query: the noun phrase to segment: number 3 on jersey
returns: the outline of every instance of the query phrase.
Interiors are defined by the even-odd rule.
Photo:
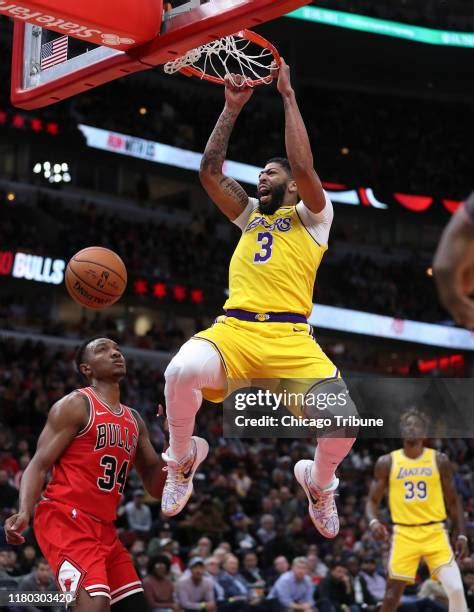
[[[257,242],[260,246],[260,250],[255,254],[254,259],[254,263],[266,263],[270,259],[272,255],[273,237],[270,232],[259,232],[257,236]]]

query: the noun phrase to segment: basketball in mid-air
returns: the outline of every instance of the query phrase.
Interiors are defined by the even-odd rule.
[[[127,271],[122,260],[115,252],[103,247],[93,246],[84,249],[75,254],[68,263],[65,274],[65,285],[71,297],[80,305],[93,309],[101,309],[111,305],[118,301],[123,294],[127,284]]]

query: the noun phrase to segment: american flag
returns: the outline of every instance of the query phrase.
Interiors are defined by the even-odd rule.
[[[68,36],[66,35],[42,45],[41,50],[41,55],[40,66],[41,70],[45,70],[66,61],[68,54]]]

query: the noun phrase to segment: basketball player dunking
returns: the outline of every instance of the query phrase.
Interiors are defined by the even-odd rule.
[[[162,501],[162,510],[166,516],[174,516],[183,509],[193,491],[192,478],[197,468],[207,455],[208,447],[206,440],[192,436],[196,414],[204,397],[212,401],[221,401],[228,391],[227,380],[258,379],[316,379],[339,380],[339,370],[325,355],[315,341],[307,318],[311,312],[313,290],[317,269],[326,250],[333,216],[333,208],[313,167],[313,159],[307,132],[291,85],[289,66],[283,61],[279,70],[277,86],[282,98],[285,111],[285,135],[288,158],[271,158],[259,174],[258,198],[250,198],[237,182],[222,173],[229,140],[237,117],[254,91],[244,85],[234,86],[228,78],[225,90],[225,106],[209,139],[201,162],[200,179],[208,194],[222,212],[243,231],[231,261],[229,279],[230,294],[225,306],[226,315],[219,317],[211,328],[199,333],[182,346],[167,368],[165,393],[170,434],[170,447],[163,457],[169,466]],[[339,484],[334,471],[353,445],[354,438],[324,438],[319,441],[314,459],[299,461],[295,467],[296,478],[307,494],[311,519],[320,533],[329,538],[335,537],[340,529],[333,493]]]
[[[147,610],[142,587],[129,554],[119,541],[113,523],[130,468],[134,464],[148,492],[159,500],[163,486],[163,462],[152,447],[144,421],[136,411],[120,403],[119,383],[126,375],[125,360],[116,343],[106,337],[86,341],[78,350],[76,360],[78,369],[90,385],[75,391],[58,401],[50,410],[46,424],[38,440],[36,452],[21,481],[19,511],[5,522],[7,541],[11,544],[22,544],[25,540],[21,534],[27,527],[34,514],[35,535],[44,555],[55,572],[60,590],[77,593],[75,609],[79,612],[106,612],[112,604],[114,612]],[[52,477],[35,509],[50,468]]]
[[[424,558],[431,572],[441,583],[448,597],[450,612],[465,612],[467,608],[461,576],[455,557],[461,559],[468,551],[467,538],[465,531],[463,510],[454,486],[452,468],[447,456],[423,445],[427,430],[426,417],[416,409],[410,409],[401,416],[403,447],[379,458],[375,466],[374,480],[371,486],[366,511],[371,531],[376,539],[389,540],[388,530],[377,517],[380,504],[387,489],[391,517],[393,524],[392,544],[388,566],[389,576],[384,599],[380,612],[395,612],[406,585],[414,582],[420,560]],[[456,537],[455,555],[451,547],[444,523],[447,517],[447,508]]]

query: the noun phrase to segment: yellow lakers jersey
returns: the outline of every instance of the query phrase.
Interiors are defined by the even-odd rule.
[[[390,453],[392,461],[389,479],[389,507],[393,523],[405,525],[418,525],[444,521],[446,517],[446,512],[441,481],[436,459],[436,451],[426,447],[421,456],[415,459],[409,459],[401,448]]]
[[[272,215],[264,215],[256,209],[251,213],[232,258],[229,271],[229,297],[223,309],[241,309],[257,313],[274,312],[289,312],[309,316],[312,310],[313,290],[317,271],[327,246],[319,243],[303,222],[296,206],[282,206]]]

